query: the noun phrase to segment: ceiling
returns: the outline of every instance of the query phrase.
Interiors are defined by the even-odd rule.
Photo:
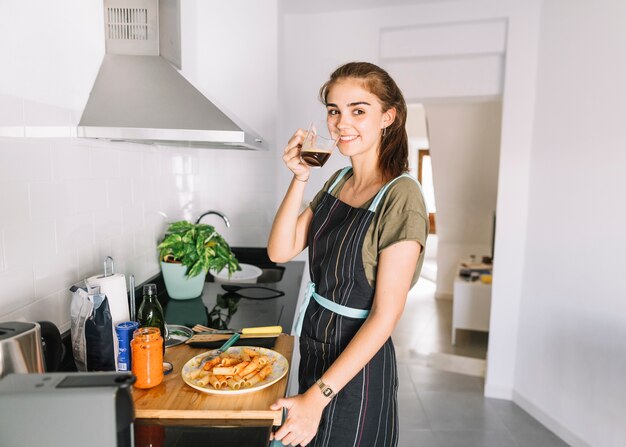
[[[433,3],[440,3],[452,1],[468,1],[466,0],[313,0],[279,0],[282,13],[309,13],[356,10],[393,6],[422,4]]]

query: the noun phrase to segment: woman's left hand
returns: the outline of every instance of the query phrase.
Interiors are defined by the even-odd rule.
[[[306,446],[313,438],[317,433],[323,410],[329,400],[320,393],[319,390],[309,390],[306,393],[292,397],[279,399],[269,407],[273,410],[277,410],[284,407],[287,411],[287,418],[279,429],[272,435],[271,439],[275,439],[280,441],[285,445],[290,445],[295,446],[299,445]],[[311,391],[316,391],[317,395],[310,392]]]

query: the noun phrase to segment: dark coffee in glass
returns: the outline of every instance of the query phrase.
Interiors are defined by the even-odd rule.
[[[331,152],[330,150],[324,150],[316,148],[311,148],[301,152],[301,157],[304,162],[311,167],[322,167],[326,162],[330,158]]]

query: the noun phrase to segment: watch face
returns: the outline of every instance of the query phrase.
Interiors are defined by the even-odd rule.
[[[328,388],[327,388],[322,391],[324,396],[329,397],[333,394],[333,393],[332,389]]]

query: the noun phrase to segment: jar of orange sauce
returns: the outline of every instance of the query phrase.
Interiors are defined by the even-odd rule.
[[[132,361],[132,371],[136,378],[135,387],[144,389],[151,388],[160,384],[163,379],[163,339],[158,328],[154,327],[143,327],[134,331],[131,343]]]

